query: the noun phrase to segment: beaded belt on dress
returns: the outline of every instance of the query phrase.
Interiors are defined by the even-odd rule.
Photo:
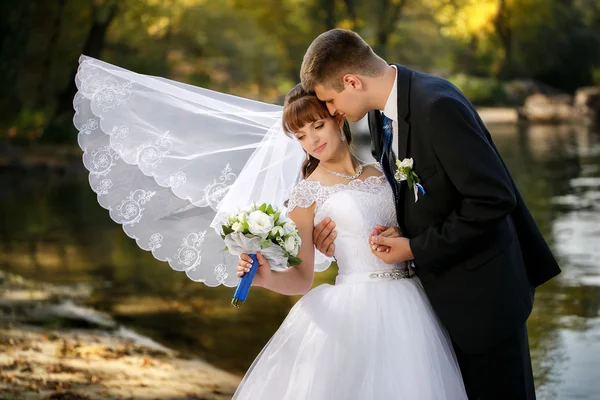
[[[339,284],[363,282],[373,282],[391,280],[396,280],[409,278],[415,275],[414,269],[403,266],[401,267],[396,267],[388,271],[366,272],[359,272],[343,274],[339,274],[336,278],[336,285]]]

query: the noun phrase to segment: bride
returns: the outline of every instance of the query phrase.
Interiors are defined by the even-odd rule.
[[[285,131],[300,143],[307,155],[302,170],[303,179],[292,189],[287,206],[289,216],[297,225],[303,243],[298,256],[303,262],[300,266],[281,271],[272,271],[265,258],[258,254],[258,269],[253,284],[286,295],[304,294],[249,369],[233,398],[239,400],[245,399],[278,400],[306,399],[317,400],[466,399],[466,394],[450,340],[433,311],[418,278],[406,264],[389,265],[380,260],[368,244],[373,227],[395,225],[396,218],[392,192],[377,165],[363,165],[350,153],[351,133],[343,118],[330,116],[324,104],[298,85],[286,96],[282,122]],[[313,227],[329,216],[338,223],[335,256],[340,269],[334,285],[321,285],[311,290],[314,272]],[[238,276],[242,276],[252,268],[250,256],[241,255],[238,265]]]

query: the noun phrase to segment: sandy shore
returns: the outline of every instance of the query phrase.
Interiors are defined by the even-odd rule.
[[[486,125],[499,124],[515,124],[519,122],[519,117],[517,108],[513,107],[478,107],[477,110],[482,120]]]
[[[0,309],[2,313],[0,321],[0,399],[166,399],[179,400],[188,399],[219,400],[230,399],[239,382],[239,378],[197,359],[185,359],[171,350],[116,324],[109,316],[78,305],[78,301],[86,296],[86,291],[27,281],[13,275],[0,274]]]

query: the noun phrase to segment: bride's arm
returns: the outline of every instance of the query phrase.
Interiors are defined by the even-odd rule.
[[[293,295],[304,294],[309,291],[312,286],[314,275],[314,247],[312,239],[312,235],[314,220],[314,203],[310,208],[295,207],[288,215],[296,224],[302,243],[297,256],[303,262],[297,266],[288,268],[283,271],[273,271],[268,279],[263,284],[264,287],[275,292],[287,295]]]
[[[297,256],[303,262],[299,265],[294,267],[290,267],[283,271],[271,271],[267,261],[260,255],[258,255],[259,269],[253,281],[253,286],[260,286],[268,289],[272,291],[286,295],[295,295],[304,294],[309,291],[313,283],[314,271],[314,246],[312,238],[312,234],[314,221],[314,203],[310,208],[295,207],[288,215],[296,224],[302,243]],[[244,266],[240,265],[238,268],[238,276],[243,276]],[[252,260],[245,254],[241,256],[241,260],[248,261]]]

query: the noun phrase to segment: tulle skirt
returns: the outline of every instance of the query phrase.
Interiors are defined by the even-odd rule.
[[[244,377],[233,398],[237,400],[387,400],[398,399],[421,400],[438,399],[451,400],[466,399],[465,390],[449,337],[434,313],[417,277],[396,280],[384,278],[370,279],[363,274],[359,279],[346,279],[340,274],[335,286],[321,285],[310,291],[296,303],[278,330],[262,350]]]

